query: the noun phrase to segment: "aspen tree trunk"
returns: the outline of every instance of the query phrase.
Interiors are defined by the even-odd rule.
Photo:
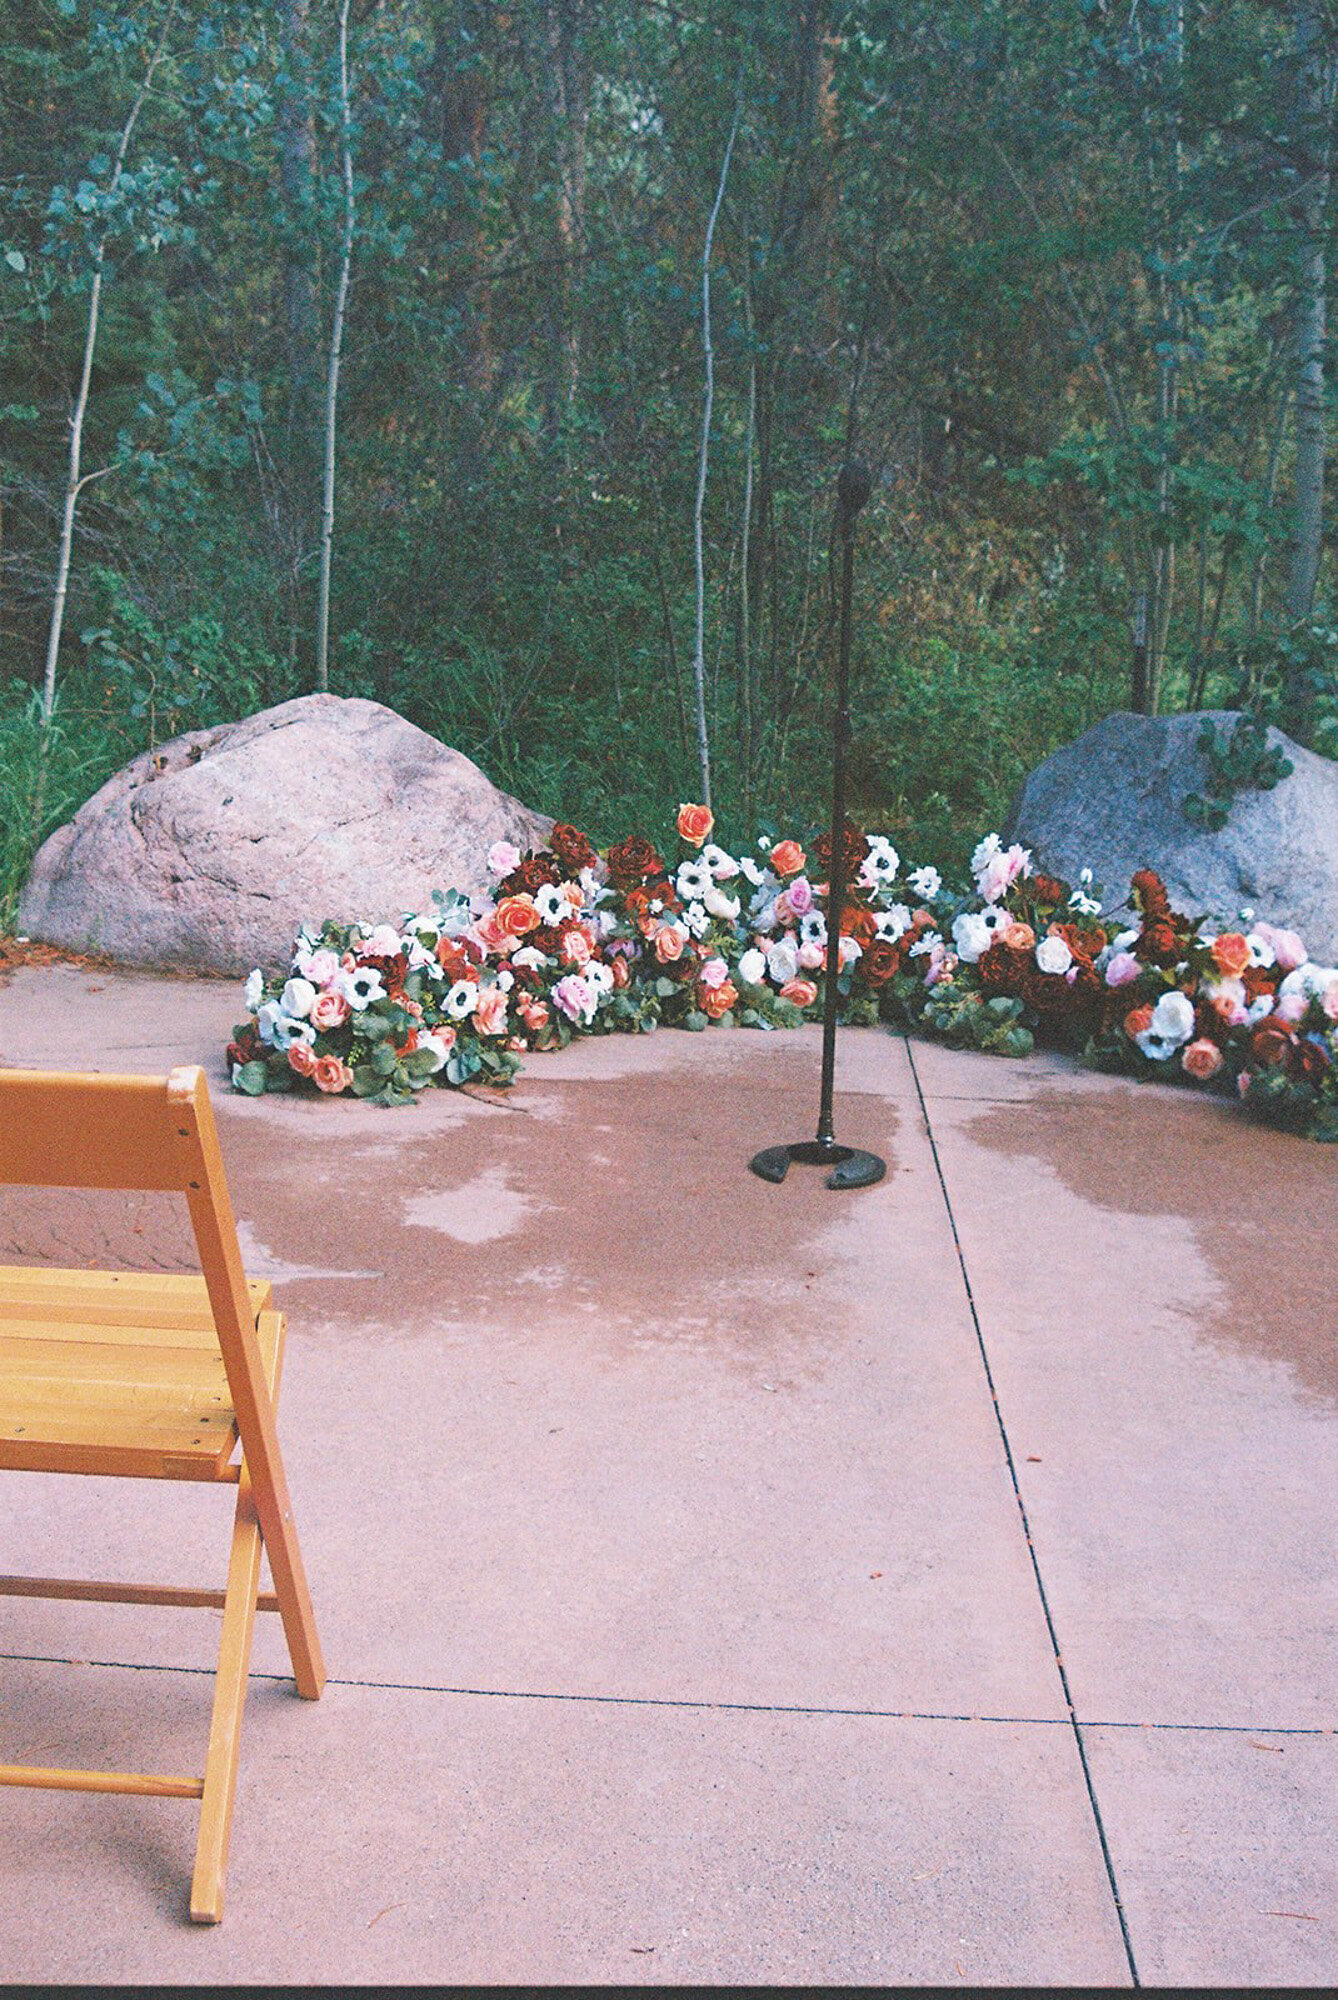
[[[347,45],[349,0],[342,0],[339,25],[339,81],[344,214],[339,271],[330,343],[326,395],[319,590],[317,612],[316,679],[319,692],[329,691],[329,618],[335,494],[338,394],[343,335],[354,237],[355,215]]]
[[[723,200],[741,115],[741,104],[736,107],[728,139],[715,198],[705,234],[702,270],[702,328],[705,386],[697,484],[693,515],[694,537],[695,605],[696,614],[693,665],[702,803],[711,809],[711,788],[709,734],[706,709],[705,624],[705,583],[703,533],[704,503],[708,477],[711,422],[714,397],[714,354],[712,341],[710,299],[710,264],[716,226]]]
[[[1294,349],[1296,369],[1295,463],[1295,516],[1285,612],[1291,624],[1309,618],[1313,607],[1322,545],[1326,459],[1325,415],[1327,310],[1327,265],[1325,229],[1330,180],[1327,124],[1331,97],[1330,58],[1324,43],[1322,10],[1317,0],[1300,0],[1294,45],[1297,62],[1295,133],[1306,163],[1303,172],[1307,187],[1302,210],[1304,245],[1294,316]]]
[[[79,385],[74,407],[69,421],[70,439],[57,568],[45,661],[41,706],[44,731],[54,712],[58,658],[67,598],[78,496],[87,480],[81,475],[83,435],[99,329],[104,265],[104,246],[100,240],[95,253]],[[121,181],[131,138],[163,55],[177,2],[171,0],[160,33],[129,113],[122,128],[107,189],[108,200],[115,196]]]

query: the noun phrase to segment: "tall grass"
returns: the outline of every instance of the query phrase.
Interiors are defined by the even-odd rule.
[[[16,682],[0,698],[0,935],[16,930],[19,895],[37,849],[123,763],[134,747],[108,728],[105,716],[63,714],[59,704],[44,730],[39,695]]]

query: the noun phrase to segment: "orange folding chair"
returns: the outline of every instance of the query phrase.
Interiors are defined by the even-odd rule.
[[[274,1420],[286,1327],[265,1282],[248,1283],[244,1272],[204,1073],[191,1066],[164,1078],[0,1071],[0,1184],[184,1192],[199,1253],[202,1277],[0,1266],[0,1468],[235,1484],[238,1490],[226,1587],[223,1591],[0,1576],[5,1595],[223,1609],[222,1632],[210,1737],[202,1778],[0,1765],[0,1785],[200,1798],[201,1816],[189,1912],[198,1923],[220,1920],[255,1611],[276,1609],[282,1618],[299,1695],[318,1699],[325,1676]],[[262,1542],[269,1559],[275,1592],[259,1594]]]

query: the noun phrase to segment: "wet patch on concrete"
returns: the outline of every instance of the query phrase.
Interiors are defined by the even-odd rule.
[[[1054,1090],[1018,1108],[992,1107],[964,1125],[969,1139],[1005,1158],[1024,1157],[1046,1162],[1077,1198],[1101,1210],[1158,1222],[1182,1218],[1216,1283],[1217,1302],[1191,1315],[1196,1331],[1231,1350],[1287,1364],[1301,1388],[1328,1403],[1338,1401],[1338,1345],[1334,1309],[1334,1259],[1338,1241],[1338,1177],[1333,1150],[1245,1122],[1234,1105],[1165,1089],[1127,1084],[1095,1094]]]

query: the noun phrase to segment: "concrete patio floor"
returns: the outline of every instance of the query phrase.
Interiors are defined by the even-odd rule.
[[[0,1791],[0,1978],[12,1981],[1332,1985],[1338,1970],[1335,1696],[1335,1165],[1330,1150],[1257,1130],[1227,1105],[1090,1075],[1056,1057],[1011,1066],[866,1031],[842,1040],[837,1129],[889,1158],[880,1188],[839,1196],[797,1171],[778,1189],[745,1172],[752,1151],[810,1128],[817,1048],[813,1033],[608,1038],[533,1062],[505,1102],[433,1091],[411,1110],[228,1095],[220,1062],[238,988],[54,966],[19,970],[0,992],[0,1063],[151,1072],[197,1060],[209,1069],[246,1255],[290,1316],[281,1429],[331,1680],[319,1705],[294,1700],[276,1619],[259,1620],[223,1925],[197,1931],[185,1917],[197,1813],[190,1803]],[[218,1616],[0,1599],[0,1758],[127,1768],[200,1768]],[[230,1507],[215,1489],[0,1474],[5,1569],[176,1582],[221,1581]],[[186,1220],[165,1197],[0,1191],[0,1260],[190,1269]]]

